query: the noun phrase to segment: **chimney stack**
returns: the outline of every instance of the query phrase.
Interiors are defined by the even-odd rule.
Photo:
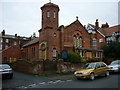
[[[107,24],[102,24],[101,28],[109,28],[109,26],[107,22],[105,23]]]
[[[96,19],[95,26],[96,31],[98,28],[99,30],[99,24],[98,19]]]
[[[5,30],[3,30],[2,33],[2,35],[5,35]]]
[[[17,37],[17,34],[15,34],[15,37]]]

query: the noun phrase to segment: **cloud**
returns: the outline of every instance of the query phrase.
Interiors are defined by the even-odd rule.
[[[17,0],[15,0],[19,2],[7,2],[7,0],[4,0],[4,2],[0,3],[0,13],[1,11],[3,16],[0,16],[0,20],[2,21],[2,25],[0,25],[0,28],[1,30],[5,28],[8,33],[8,34],[12,34],[14,35],[16,33],[23,36],[29,36],[34,33],[35,31],[38,36],[38,31],[41,27],[41,12],[40,7],[44,5],[44,4],[48,2],[44,0],[39,0],[37,3],[36,0],[33,4],[32,0],[28,1],[25,0],[27,2],[20,2],[24,0]],[[76,16],[78,16],[80,21],[83,25],[87,25],[89,23],[94,24],[96,19],[98,18],[100,22],[100,24],[108,22],[112,26],[117,24],[118,16],[118,3],[116,2],[79,2],[78,4],[78,0],[77,0],[73,2],[70,2],[74,0],[66,0],[62,1],[58,0],[53,0],[51,1],[58,5],[59,5],[60,10],[59,15],[59,21],[60,25],[67,25],[71,23],[76,20]],[[2,10],[1,8],[2,6]]]

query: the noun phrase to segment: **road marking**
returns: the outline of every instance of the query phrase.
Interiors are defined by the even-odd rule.
[[[48,84],[54,83],[53,82],[53,81],[49,81]]]
[[[34,86],[40,84],[38,85],[42,84],[41,85],[47,84],[45,85],[49,84],[53,84],[65,82],[69,82],[73,80],[63,80],[65,81],[61,80],[58,80],[54,81],[43,82],[36,84],[34,83],[30,85],[28,85],[28,87],[23,86],[17,87],[20,88],[25,89],[29,87],[33,87]]]
[[[28,88],[24,86],[21,86],[17,88],[22,88],[23,89]]]
[[[71,80],[65,80],[68,82],[73,81]]]
[[[41,82],[43,83],[38,83],[41,84],[45,84],[45,82]]]
[[[27,86],[32,87],[36,85],[37,84],[32,84]]]

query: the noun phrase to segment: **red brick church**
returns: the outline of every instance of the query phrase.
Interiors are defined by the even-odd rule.
[[[99,33],[92,34],[88,33],[87,29],[82,25],[78,19],[78,17],[76,17],[76,20],[70,24],[71,25],[65,26],[63,25],[59,26],[59,10],[60,12],[59,6],[50,2],[46,4],[45,4],[41,7],[42,13],[42,27],[39,31],[39,38],[37,38],[31,41],[23,46],[23,57],[24,59],[32,61],[33,60],[47,60],[45,59],[51,60],[55,59],[60,54],[62,50],[67,50],[68,52],[72,52],[74,48],[77,53],[78,51],[82,58],[88,59],[95,58],[101,59],[102,57],[102,51],[100,45],[96,45],[100,43],[95,42],[101,38],[104,40],[104,37]],[[98,25],[98,21],[96,21],[96,28]]]

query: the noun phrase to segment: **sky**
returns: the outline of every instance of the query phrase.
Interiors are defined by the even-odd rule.
[[[10,34],[13,35],[17,34],[20,36],[24,36],[29,37],[35,32],[38,37],[39,35],[38,30],[41,29],[41,11],[40,7],[49,2],[49,0],[0,0],[0,33],[4,28],[6,32],[6,34]],[[99,26],[101,26],[101,24],[105,24],[107,21],[109,25],[112,26],[118,25],[118,0],[51,0],[51,2],[58,5],[60,9],[59,14],[59,26],[62,25],[64,25],[65,26],[70,24],[76,20],[76,16],[78,16],[78,18],[82,25],[86,25],[89,23],[94,25],[97,18],[99,22]],[[119,3],[119,7],[120,9],[120,5]]]

